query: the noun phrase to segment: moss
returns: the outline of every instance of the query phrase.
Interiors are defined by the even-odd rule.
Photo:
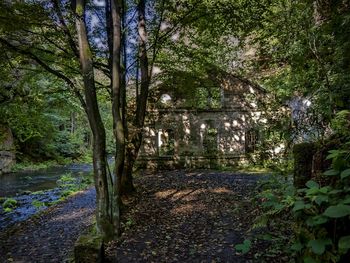
[[[88,233],[90,234],[80,236],[76,242],[75,245],[74,250],[74,254],[75,262],[78,263],[86,263],[103,262],[104,254],[104,249],[102,237],[94,233]]]
[[[43,202],[36,200],[35,199],[32,203],[33,206],[37,208],[40,208],[45,206],[47,205]]]
[[[76,12],[78,16],[82,16],[84,11],[83,5],[82,4],[78,4],[76,7]]]
[[[7,213],[11,212],[14,210],[12,208],[6,207],[8,208],[4,208],[4,212]]]
[[[8,198],[4,201],[3,206],[4,209],[8,208],[12,209],[16,207],[17,207],[18,203],[17,200],[16,200],[12,198]]]

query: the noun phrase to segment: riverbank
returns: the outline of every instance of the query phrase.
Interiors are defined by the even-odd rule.
[[[90,164],[92,163],[92,159],[90,155],[84,155],[78,159],[65,158],[61,158],[57,160],[50,160],[38,162],[26,161],[18,162],[12,166],[10,172],[8,173],[23,172],[36,171],[46,169],[57,167],[61,167],[66,165],[75,164]]]
[[[44,175],[36,174],[28,179],[29,176],[24,177],[24,182],[28,185],[23,185],[26,190],[24,191],[19,188],[15,188],[20,185],[14,185],[13,180],[9,185],[15,186],[13,190],[7,189],[3,191],[2,195],[6,197],[0,197],[0,231],[5,229],[14,224],[26,220],[32,216],[45,210],[49,207],[65,200],[69,196],[79,191],[83,190],[92,185],[93,180],[89,167],[86,172],[69,173],[61,168],[58,172],[56,169],[56,174],[48,174],[43,171]],[[9,179],[17,179],[10,175]],[[1,183],[0,188],[1,189],[5,188]],[[74,167],[79,169],[80,171],[82,167]],[[31,191],[28,189],[35,189],[35,191]],[[21,179],[22,175],[18,177]]]
[[[24,222],[17,224],[6,231],[0,233],[0,262],[64,262],[69,257],[77,237],[90,228],[93,222],[95,207],[95,191],[93,187],[87,190],[79,192],[61,203],[49,208],[44,212]]]

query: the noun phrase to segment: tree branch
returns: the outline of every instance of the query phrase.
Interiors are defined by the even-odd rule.
[[[43,69],[61,79],[67,83],[74,93],[78,98],[81,103],[85,111],[86,109],[86,104],[84,99],[80,92],[72,81],[66,76],[61,72],[52,68],[48,65],[42,60],[34,54],[28,50],[24,50],[12,44],[5,39],[1,38],[0,37],[0,42],[16,52],[32,59],[40,65]]]

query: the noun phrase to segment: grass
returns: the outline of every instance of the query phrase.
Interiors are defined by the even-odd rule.
[[[273,169],[261,166],[262,165],[255,165],[247,164],[245,165],[240,165],[235,167],[229,166],[225,166],[223,165],[218,167],[217,170],[220,171],[238,172],[245,173],[269,173],[273,172]]]
[[[26,161],[18,163],[17,163],[11,168],[11,172],[26,171],[34,171],[42,169],[46,169],[52,167],[59,166],[68,163],[68,161],[63,162],[63,163],[55,161],[56,160],[52,160],[43,162],[37,163]]]

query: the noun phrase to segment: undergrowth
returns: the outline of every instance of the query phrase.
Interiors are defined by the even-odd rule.
[[[350,254],[350,152],[350,143],[346,143],[345,148],[331,151],[327,158],[333,161],[331,168],[323,173],[321,181],[311,180],[306,183],[305,188],[295,189],[291,180],[285,174],[273,176],[267,181],[262,182],[259,186],[260,193],[253,199],[257,207],[255,211],[258,215],[251,230],[256,233],[256,238],[265,245],[265,250],[261,256],[265,258],[280,258],[284,257],[290,261],[307,263],[328,262],[349,262]]]

